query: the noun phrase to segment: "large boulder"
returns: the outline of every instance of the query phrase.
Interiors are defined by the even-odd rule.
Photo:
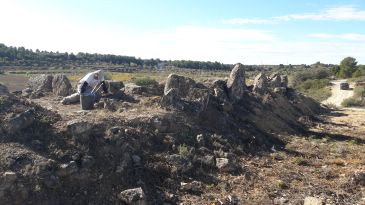
[[[53,78],[52,83],[52,87],[53,93],[59,96],[67,96],[71,94],[72,92],[72,86],[69,80],[66,76],[67,75],[60,74],[56,74]]]
[[[257,93],[262,94],[266,93],[268,90],[268,85],[267,78],[264,73],[261,73],[257,75],[254,80],[253,91],[253,92]]]
[[[26,128],[32,124],[35,120],[35,111],[34,109],[30,109],[13,117],[9,119],[7,126],[8,130],[10,133],[14,133]]]
[[[190,89],[192,89],[196,84],[194,80],[190,78],[174,74],[170,74],[167,79],[164,89],[164,93],[165,95],[173,88],[177,89],[178,95],[182,98],[186,97],[188,94]]]
[[[282,75],[281,78],[281,87],[283,87],[287,88],[288,84],[288,79],[287,75]]]
[[[235,65],[231,72],[230,77],[228,80],[227,85],[227,87],[229,91],[229,98],[235,101],[241,100],[246,89],[245,78],[245,72],[244,68],[242,64],[239,63]]]
[[[171,88],[170,90],[165,93],[165,94],[161,99],[160,104],[162,107],[171,108],[176,108],[181,110],[184,109],[184,105],[182,100],[181,99],[179,95],[178,89],[174,88]]]
[[[51,92],[52,90],[52,86],[53,76],[51,75],[46,74],[43,74],[39,75],[33,76],[29,79],[28,83],[29,87],[36,91],[36,90],[44,92]]]
[[[9,94],[9,92],[8,88],[4,85],[3,86],[0,82],[0,95],[5,95]]]
[[[24,97],[28,97],[32,94],[33,90],[30,88],[26,88],[22,90],[22,96]]]
[[[278,73],[274,73],[270,76],[269,80],[269,84],[271,88],[281,87],[282,82],[281,77]]]
[[[77,142],[82,142],[80,143],[87,142],[88,142],[90,138],[90,134],[91,134],[95,125],[94,125],[91,123],[84,121],[76,119],[74,120],[68,121],[66,124],[68,134],[74,138]]]
[[[224,102],[224,101],[228,100],[228,93],[227,82],[223,80],[216,80],[214,81],[213,81],[211,86],[210,87],[213,91],[214,96],[220,101]]]
[[[108,90],[111,94],[115,94],[119,92],[120,92],[120,91],[124,86],[123,82],[121,81],[116,81],[108,80],[107,79],[106,84],[108,88]]]
[[[125,93],[131,95],[141,95],[146,92],[147,89],[145,87],[136,85],[137,84],[131,83],[130,84],[126,84],[124,90]]]
[[[118,196],[121,201],[128,205],[145,205],[147,204],[146,197],[141,187],[138,188],[130,189],[122,191]]]

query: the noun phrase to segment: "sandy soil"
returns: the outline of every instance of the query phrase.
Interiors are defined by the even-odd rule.
[[[321,103],[326,104],[331,104],[337,106],[337,107],[341,107],[341,102],[342,104],[343,100],[349,98],[353,96],[353,84],[350,84],[350,89],[348,90],[341,90],[340,87],[340,83],[345,82],[347,82],[347,80],[338,80],[330,82],[333,84],[331,89],[332,95],[331,97]]]

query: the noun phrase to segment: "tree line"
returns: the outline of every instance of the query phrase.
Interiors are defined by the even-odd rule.
[[[143,59],[130,56],[115,55],[109,54],[86,53],[80,52],[76,54],[64,52],[53,52],[28,49],[21,47],[16,47],[8,46],[0,43],[0,66],[31,66],[36,67],[41,66],[62,65],[66,64],[87,65],[101,63],[105,63],[113,65],[133,66],[148,67],[154,67],[159,68],[163,66],[172,66],[180,68],[197,69],[222,70],[226,69],[226,70],[230,69],[232,65],[215,62],[211,62],[183,60],[177,60],[169,61],[157,59]]]

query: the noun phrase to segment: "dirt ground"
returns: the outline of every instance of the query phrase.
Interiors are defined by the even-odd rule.
[[[219,176],[219,182],[217,186],[206,187],[201,196],[186,196],[183,204],[220,204],[216,201],[223,201],[229,197],[237,197],[241,204],[303,204],[303,200],[309,196],[320,198],[326,204],[357,204],[361,205],[365,204],[365,187],[358,186],[354,186],[351,181],[354,173],[359,170],[365,170],[365,110],[342,109],[344,110],[334,111],[327,115],[321,116],[323,121],[311,124],[309,133],[305,135],[291,136],[286,136],[287,144],[284,150],[276,150],[274,146],[271,153],[258,153],[257,155],[241,158],[241,165],[247,172],[243,175],[238,176],[226,175],[223,174]]]
[[[3,83],[8,88],[10,92],[16,91],[20,91],[26,87],[28,81],[28,77],[27,77],[23,75],[0,75],[0,83]]]

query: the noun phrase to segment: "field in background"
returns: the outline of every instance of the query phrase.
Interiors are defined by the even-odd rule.
[[[159,82],[166,80],[167,76],[172,73],[186,76],[191,78],[197,81],[203,81],[209,79],[221,79],[228,78],[230,73],[229,71],[207,71],[201,70],[181,69],[177,70],[165,70],[161,71],[151,70],[141,70],[143,71],[125,73],[119,72],[105,72],[105,79],[110,80],[122,81],[126,83],[138,81],[140,79],[146,79],[146,78],[158,81]],[[0,75],[0,82],[7,86],[10,91],[18,91],[24,89],[27,85],[28,80],[30,76],[40,74],[54,74],[61,73],[67,75],[71,82],[75,83],[79,80],[86,74],[92,70],[65,71],[63,70],[33,70],[32,72],[19,70],[17,71],[8,72]]]

